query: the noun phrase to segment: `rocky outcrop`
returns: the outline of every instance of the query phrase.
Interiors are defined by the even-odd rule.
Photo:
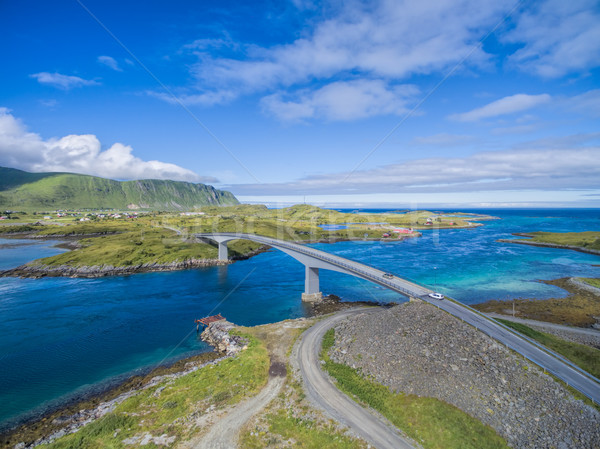
[[[330,353],[332,360],[354,367],[365,375],[395,391],[440,399],[453,405],[492,427],[514,448],[587,448],[600,447],[600,413],[580,400],[576,400],[568,390],[536,366],[475,329],[446,313],[422,302],[411,302],[378,313],[359,315],[336,326],[336,342]]]
[[[201,339],[210,345],[214,347],[216,351],[223,353],[229,356],[234,355],[247,348],[247,343],[245,339],[239,336],[229,334],[231,330],[235,329],[235,325],[225,320],[222,320],[211,323],[201,334]]]
[[[179,261],[163,264],[154,262],[137,265],[121,266],[104,265],[84,266],[72,266],[66,265],[52,266],[34,263],[21,266],[0,272],[0,277],[19,277],[30,278],[53,277],[70,277],[93,278],[111,276],[125,275],[144,272],[151,272],[170,271],[211,266],[226,265],[232,262],[228,261],[223,261],[215,259],[189,259],[184,261]]]

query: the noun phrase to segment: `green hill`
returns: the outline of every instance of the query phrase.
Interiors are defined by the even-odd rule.
[[[30,173],[16,169],[0,167],[0,209],[22,210],[91,209],[122,209],[165,210],[188,210],[209,205],[234,205],[240,203],[231,192],[218,190],[208,185],[166,180],[152,180],[118,181],[86,175],[67,173]]]

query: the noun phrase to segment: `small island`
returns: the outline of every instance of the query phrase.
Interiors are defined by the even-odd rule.
[[[569,249],[596,255],[600,255],[600,232],[593,231],[583,232],[568,232],[564,233],[554,232],[545,232],[539,231],[528,233],[516,233],[512,235],[523,237],[527,237],[527,239],[500,239],[499,242],[523,244],[528,245],[546,247]]]

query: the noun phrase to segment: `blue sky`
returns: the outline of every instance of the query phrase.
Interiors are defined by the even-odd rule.
[[[251,2],[217,1],[130,2],[61,0],[54,2],[26,0],[0,3],[3,64],[0,75],[0,165],[32,171],[69,171],[119,179],[162,178],[208,183],[233,191],[242,201],[278,204],[305,202],[322,205],[415,207],[436,206],[569,206],[600,207],[600,4],[596,1],[507,1],[503,0],[407,1],[337,1],[322,3],[305,0]]]

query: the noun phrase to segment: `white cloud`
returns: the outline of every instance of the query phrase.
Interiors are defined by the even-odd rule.
[[[544,77],[558,77],[574,72],[584,71],[598,66],[600,59],[600,13],[597,0],[548,0],[539,2],[531,2],[527,8],[518,18],[515,27],[503,36],[503,41],[525,45],[509,57],[509,61],[525,71],[532,71]]]
[[[351,173],[338,173],[306,177],[292,183],[233,185],[229,188],[237,195],[344,194],[401,193],[458,192],[508,190],[537,190],[600,189],[600,147],[557,149],[524,149],[477,153],[467,157],[444,157],[420,159]]]
[[[64,75],[59,73],[39,72],[41,73],[31,74],[30,77],[36,79],[40,83],[49,85],[66,90],[76,87],[100,85],[100,83],[94,80],[87,80],[76,76]]]
[[[458,3],[441,0],[430,1],[425,4],[409,0],[400,1],[383,0],[375,2],[341,2],[330,5],[325,16],[300,38],[290,43],[266,48],[250,45],[238,45],[240,57],[217,57],[212,50],[225,42],[219,39],[213,40],[202,39],[186,47],[200,59],[191,69],[196,84],[187,92],[189,101],[205,104],[230,101],[241,95],[258,92],[276,95],[264,101],[285,116],[309,115],[310,98],[293,101],[278,98],[276,93],[285,87],[295,97],[312,96],[303,92],[309,84],[319,80],[321,86],[338,82],[350,82],[358,77],[369,80],[397,81],[414,75],[426,74],[448,69],[468,55],[468,64],[478,66],[488,63],[488,55],[477,45],[480,38],[500,20],[512,2],[508,0],[462,0]],[[373,108],[372,114],[382,114],[382,108]],[[228,42],[229,49],[236,48]]]
[[[561,102],[566,108],[591,117],[600,117],[600,89],[595,89],[573,97],[565,99]]]
[[[121,72],[122,70],[119,65],[117,61],[113,58],[109,56],[99,56],[97,59],[98,62],[116,71],[117,71]]]
[[[391,84],[411,82],[410,77],[432,74],[443,76],[459,62],[461,71],[479,68],[493,69],[494,60],[546,77],[564,75],[596,67],[600,58],[600,17],[596,0],[545,0],[529,4],[507,17],[515,2],[511,0],[431,0],[425,3],[414,0],[376,0],[371,2],[356,0],[344,2],[332,2],[310,17],[294,41],[267,47],[235,41],[225,32],[225,38],[205,38],[196,40],[182,48],[181,54],[194,55],[198,62],[189,66],[193,82],[182,91],[182,102],[208,106],[230,102],[243,95],[257,94],[265,96],[263,108],[283,118],[300,118],[314,113],[311,92],[328,84],[358,79],[381,80]],[[512,23],[505,30],[496,32],[500,44],[495,55],[479,45],[482,38],[504,21]],[[301,10],[311,9],[315,4],[310,0],[291,0]],[[156,94],[159,99],[173,101],[168,95]],[[371,114],[380,114],[382,110],[374,109]]]
[[[511,135],[526,134],[530,134],[540,128],[540,124],[523,124],[525,125],[520,125],[504,127],[500,127],[492,129],[491,132],[494,135]]]
[[[397,115],[407,112],[406,103],[418,93],[418,89],[410,85],[390,86],[382,80],[355,80],[346,82],[342,81],[332,83],[313,91],[304,91],[298,94],[295,99],[285,100],[285,96],[281,94],[274,94],[263,98],[262,105],[266,110],[280,119],[293,121],[314,118],[324,118],[330,120],[351,120],[380,115],[390,114]]]
[[[286,85],[312,78],[319,78],[331,76],[342,71],[355,71],[379,77],[402,78],[417,73],[430,73],[455,63],[472,50],[484,31],[494,24],[509,2],[463,0],[460,5],[444,1],[432,1],[425,4],[407,0],[403,1],[382,1],[362,6],[352,2],[345,4],[333,17],[318,24],[310,35],[299,39],[290,44],[268,48],[250,48],[249,60],[206,58],[198,64],[195,72],[199,79],[214,85],[241,83],[253,88],[276,84]],[[487,57],[479,49],[470,59],[469,63],[479,63]]]
[[[163,92],[147,91],[146,93],[151,96],[155,97],[172,104],[182,103],[186,105],[195,105],[210,106],[218,104],[222,104],[234,99],[236,95],[232,92],[223,90],[224,91],[214,91],[197,94],[183,94],[174,96],[168,93]]]
[[[50,99],[46,100],[39,100],[42,105],[49,108],[55,108],[59,104],[58,100],[54,99]]]
[[[527,110],[545,103],[548,103],[551,99],[550,95],[546,94],[537,95],[517,94],[516,95],[508,96],[488,104],[484,106],[465,113],[455,114],[448,117],[451,119],[464,122],[476,121],[481,119],[499,116]]]
[[[464,135],[458,135],[446,133],[440,133],[438,134],[429,136],[417,137],[413,140],[413,143],[420,145],[445,146],[443,147],[459,146],[472,143],[477,140],[474,136]]]
[[[174,164],[157,161],[145,161],[133,155],[131,147],[117,142],[104,151],[97,137],[93,135],[69,135],[61,138],[45,140],[35,133],[27,132],[26,127],[5,108],[0,108],[0,165],[35,172],[49,171],[73,172],[115,179],[168,179],[193,182],[217,182],[216,178],[202,177],[191,171]]]

